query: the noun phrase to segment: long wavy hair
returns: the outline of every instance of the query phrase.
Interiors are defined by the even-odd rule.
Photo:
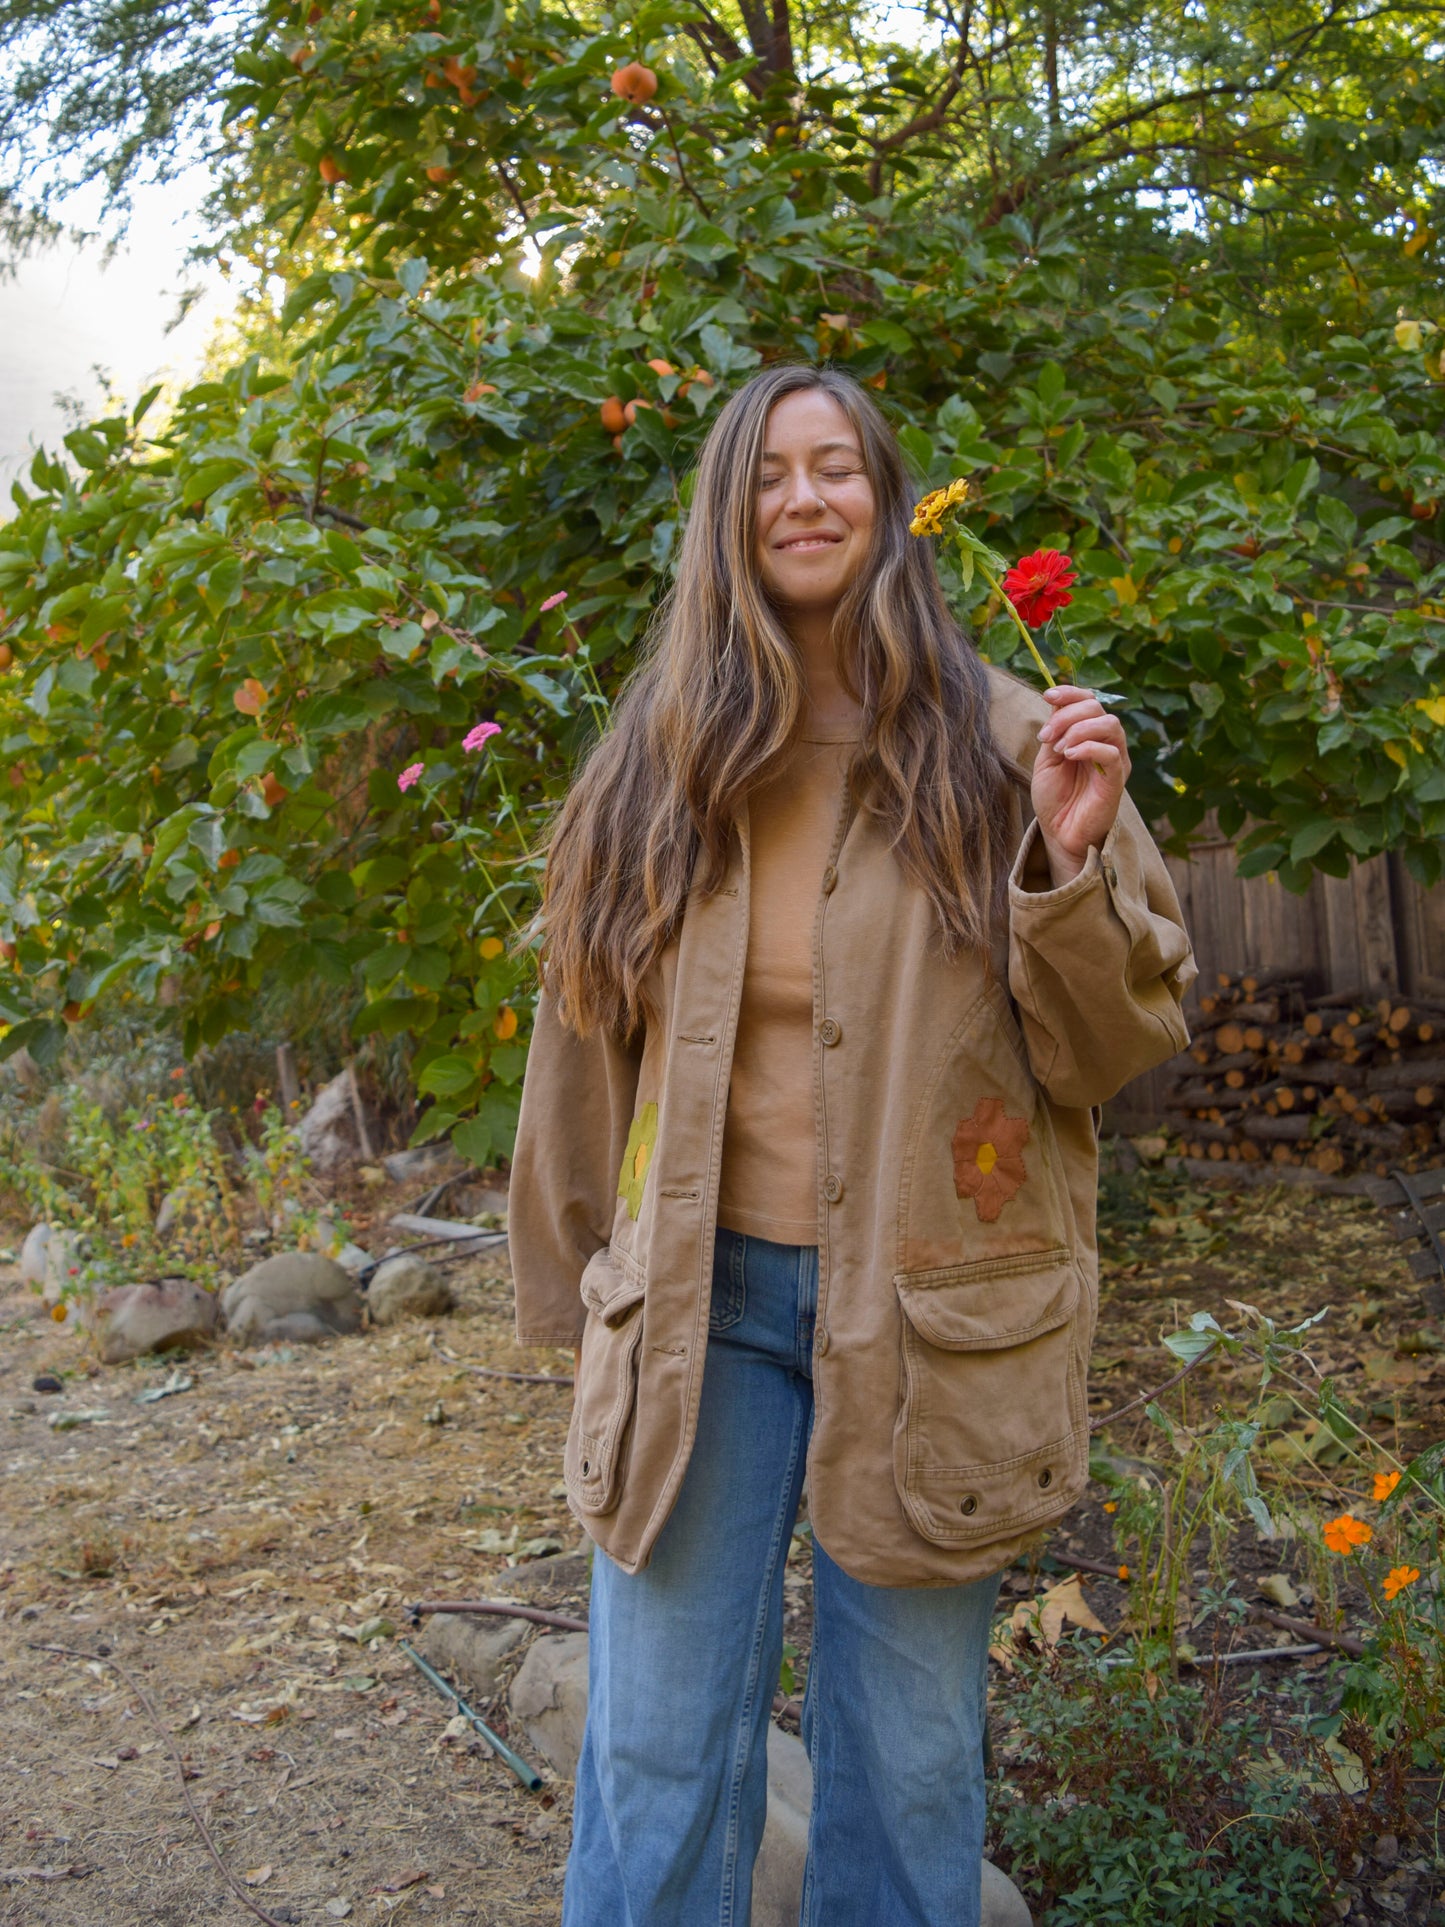
[[[872,399],[850,376],[828,368],[776,364],[751,379],[726,403],[703,445],[677,572],[615,706],[612,724],[589,752],[551,824],[540,911],[539,961],[562,1020],[583,1037],[599,1026],[626,1041],[656,1015],[644,979],[678,927],[690,886],[710,893],[723,879],[732,829],[748,789],[775,770],[805,718],[806,686],[798,651],[762,582],[757,561],[757,497],[767,419],[780,399],[803,390],[822,390],[843,408],[859,441],[877,505],[870,555],[835,613],[832,636],[839,681],[862,709],[861,741],[847,776],[856,802],[881,820],[900,865],[936,906],[946,955],[987,946],[1004,884],[1011,765],[991,739],[985,668],[942,599],[930,545],[909,536],[912,493],[892,430]]]

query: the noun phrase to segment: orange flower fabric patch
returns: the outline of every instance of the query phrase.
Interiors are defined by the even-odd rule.
[[[952,1139],[955,1191],[959,1199],[973,1199],[979,1221],[992,1223],[1028,1178],[1023,1152],[1030,1134],[1026,1119],[1007,1117],[1001,1097],[980,1098],[971,1117],[958,1121]]]

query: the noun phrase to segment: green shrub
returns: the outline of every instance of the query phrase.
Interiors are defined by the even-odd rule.
[[[1251,1711],[1223,1723],[1217,1702],[1199,1686],[1152,1684],[1138,1671],[1111,1667],[1098,1655],[1064,1645],[1037,1662],[1006,1705],[1012,1729],[1003,1742],[1009,1773],[991,1800],[992,1856],[1007,1867],[1049,1927],[1278,1927],[1315,1922],[1328,1887],[1305,1776],[1277,1770],[1252,1781],[1240,1763],[1267,1759],[1270,1735]]]

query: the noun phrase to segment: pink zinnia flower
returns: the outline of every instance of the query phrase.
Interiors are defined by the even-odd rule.
[[[486,721],[476,725],[464,738],[462,746],[465,753],[481,749],[493,734],[500,734],[500,725],[491,721]]]
[[[547,612],[561,605],[567,598],[567,591],[563,590],[555,593],[543,601],[541,605],[541,612]]]
[[[424,772],[424,763],[418,762],[409,766],[400,773],[397,778],[397,785],[399,790],[404,792],[416,784]]]

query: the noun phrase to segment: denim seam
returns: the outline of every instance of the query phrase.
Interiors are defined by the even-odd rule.
[[[796,1400],[792,1438],[772,1537],[758,1595],[759,1602],[747,1682],[736,1730],[734,1764],[728,1800],[727,1834],[724,1851],[718,1927],[730,1927],[736,1921],[738,1836],[742,1788],[748,1759],[753,1710],[757,1697],[761,1650],[766,1629],[769,1599],[781,1544],[804,1423],[803,1400]]]
[[[822,1726],[818,1709],[818,1682],[824,1632],[815,1613],[809,1656],[804,1712],[806,1717],[808,1750],[811,1778],[811,1795],[800,1914],[800,1927],[816,1927],[815,1888],[813,1847],[822,1795],[820,1764]],[[814,1597],[816,1602],[816,1539],[814,1545]]]

